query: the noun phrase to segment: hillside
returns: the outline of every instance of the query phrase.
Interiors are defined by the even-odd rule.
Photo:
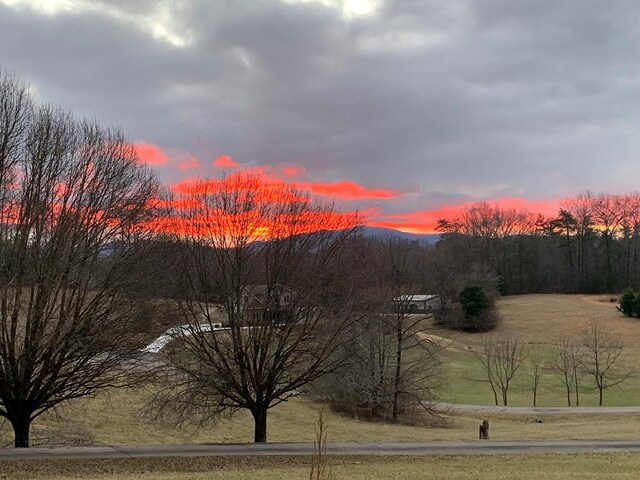
[[[419,234],[404,232],[389,228],[369,226],[365,226],[363,229],[363,235],[367,237],[385,238],[394,237],[417,242],[424,245],[434,244],[440,239],[441,235],[436,233],[428,234]]]
[[[562,334],[579,343],[583,331],[588,328],[590,321],[597,320],[604,325],[608,334],[621,338],[624,344],[624,367],[633,370],[640,359],[640,320],[627,318],[617,311],[609,296],[595,295],[524,295],[498,298],[496,306],[502,318],[501,324],[493,331],[492,335],[512,335],[521,339],[528,349],[539,348],[545,357],[538,406],[566,406],[565,394],[561,380],[550,371],[547,364],[553,351],[553,344]],[[482,382],[485,377],[479,361],[474,354],[482,340],[482,335],[457,332],[438,331],[439,335],[446,337],[449,343],[444,358],[448,386],[442,392],[444,399],[450,402],[493,405],[493,396],[488,384]],[[605,392],[605,406],[640,405],[640,379],[635,373],[621,385]],[[530,378],[531,374],[529,363],[525,360],[515,379],[510,395],[510,405],[531,406]],[[597,406],[597,393],[590,378],[583,374],[580,379],[580,405]]]

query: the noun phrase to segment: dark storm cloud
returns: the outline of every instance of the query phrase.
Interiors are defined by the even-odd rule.
[[[406,0],[382,2],[368,15],[344,17],[340,10],[319,2],[287,3],[278,0],[216,1],[162,3],[147,1],[88,2],[74,10],[43,13],[31,7],[0,5],[0,57],[2,64],[28,77],[42,98],[123,126],[131,136],[160,146],[178,156],[196,155],[200,160],[200,174],[213,174],[212,161],[223,153],[244,164],[267,165],[287,163],[305,166],[308,180],[334,181],[348,179],[368,186],[408,192],[392,203],[378,200],[364,204],[393,212],[430,209],[465,199],[499,197],[558,198],[586,189],[624,191],[635,189],[640,166],[640,141],[634,130],[640,122],[640,67],[636,59],[640,36],[640,6],[636,2],[618,1]],[[178,179],[183,172],[163,166],[166,179]]]

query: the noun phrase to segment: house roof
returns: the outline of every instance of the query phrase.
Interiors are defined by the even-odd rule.
[[[265,303],[267,295],[269,291],[269,286],[260,284],[253,284],[242,287],[242,295],[246,295],[248,297],[245,308],[262,308]],[[279,294],[282,302],[282,295],[285,293],[290,293],[293,291],[287,287],[278,286],[274,287],[280,290]]]
[[[437,295],[425,294],[410,294],[412,295],[406,294],[408,295],[403,295],[399,297],[394,298],[393,301],[398,302],[421,302],[428,301],[437,297]]]

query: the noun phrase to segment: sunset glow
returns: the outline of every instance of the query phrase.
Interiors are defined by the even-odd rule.
[[[305,168],[299,165],[287,165],[282,168],[282,171],[284,175],[291,176],[296,176],[305,173]]]
[[[230,156],[226,155],[222,155],[215,159],[213,163],[214,168],[215,167],[226,168],[238,168],[240,165],[234,161],[233,160]]]
[[[188,179],[172,186],[173,198],[169,201],[160,199],[157,203],[158,208],[166,208],[170,211],[150,227],[156,230],[181,235],[206,239],[209,243],[218,245],[231,244],[247,241],[275,239],[323,230],[337,230],[360,224],[360,215],[354,212],[339,212],[329,204],[324,204],[307,193],[290,184],[266,181],[253,171],[234,174],[222,179]]]
[[[254,168],[243,170],[243,172],[257,175],[267,184],[278,184],[285,183],[290,186],[301,190],[307,190],[313,194],[331,198],[344,199],[348,200],[353,199],[391,199],[401,197],[402,193],[391,190],[376,188],[369,188],[352,181],[346,180],[335,182],[292,182],[278,177],[276,169],[261,167]],[[200,188],[202,180],[198,178],[186,178],[176,183],[170,187],[173,192],[178,193],[186,193],[190,192],[195,188]],[[288,175],[292,175],[301,171],[293,167],[285,167],[282,171]],[[214,179],[209,179],[204,182],[213,182],[214,185],[218,180]]]
[[[354,182],[347,181],[332,183],[287,183],[258,175],[260,171],[246,171],[258,176],[262,182],[259,189],[252,194],[252,201],[257,209],[270,202],[301,203],[311,202],[312,198],[303,192],[320,197],[346,199],[371,198],[395,199],[402,193],[380,189],[368,189]],[[389,228],[411,233],[435,233],[438,220],[459,218],[464,210],[473,205],[475,201],[456,204],[448,204],[436,209],[413,211],[395,214],[386,214],[376,208],[360,209],[366,225]],[[189,178],[170,186],[171,190],[176,196],[171,205],[176,211],[200,208],[202,204],[198,198],[227,187],[234,175],[225,179],[207,179]],[[522,198],[509,197],[486,200],[492,205],[496,205],[504,209],[527,210],[535,215],[540,214],[548,218],[556,216],[560,204],[560,200],[542,201],[532,201]],[[273,221],[269,225],[261,224],[255,218],[249,227],[265,235],[276,231],[277,227]],[[336,218],[327,218],[320,222],[315,219],[306,223],[305,230],[310,231],[316,228],[323,228],[324,222],[335,223]],[[206,225],[206,221],[201,219],[188,229],[184,225],[167,227],[171,232],[193,230],[197,224]],[[220,225],[207,225],[209,231],[219,231]],[[221,215],[221,211],[215,211],[213,215]]]
[[[165,165],[168,161],[168,157],[163,150],[159,147],[155,145],[146,143],[134,143],[135,150],[140,162],[146,164],[156,166]]]
[[[348,199],[373,198],[374,199],[391,199],[403,195],[399,192],[378,188],[367,188],[352,181],[348,180],[341,180],[343,181],[325,183],[321,182],[315,182],[303,184],[302,187],[307,188],[313,193],[321,195],[333,196],[337,198]]]
[[[183,178],[168,187],[175,196],[172,207],[178,212],[196,208],[199,204],[194,198],[226,186],[228,179],[240,175],[250,175],[260,179],[261,186],[256,198],[261,202],[278,201],[286,190],[302,192],[330,201],[347,202],[350,209],[356,208],[363,213],[366,225],[389,228],[411,233],[435,233],[438,219],[457,219],[464,210],[481,200],[504,209],[527,210],[535,215],[540,214],[547,218],[556,216],[561,200],[530,200],[518,197],[485,198],[458,203],[444,203],[439,208],[407,210],[395,207],[401,213],[385,213],[386,208],[395,204],[386,202],[400,202],[407,198],[408,193],[379,186],[367,186],[348,179],[333,181],[309,181],[306,169],[301,165],[286,163],[267,165],[244,166],[229,155],[219,155],[211,164],[213,168],[232,170],[233,174],[225,178],[203,178],[198,175],[202,173],[203,167],[197,157],[186,154],[172,160],[159,146],[139,142],[135,147],[141,162],[149,165],[168,166],[177,171],[193,170],[193,176]],[[265,235],[275,230],[273,225],[255,225],[251,227]],[[168,231],[185,231],[185,226],[165,226]],[[289,192],[289,202],[308,201],[306,197],[293,198]],[[381,199],[386,203],[381,206]]]
[[[183,171],[190,170],[194,170],[199,168],[199,162],[197,158],[192,156],[191,156],[181,160],[178,166],[179,169]]]
[[[438,220],[459,218],[464,209],[469,208],[476,201],[444,206],[433,210],[426,210],[389,215],[379,214],[372,217],[367,223],[368,225],[395,229],[411,233],[435,233]],[[492,205],[496,205],[504,209],[527,210],[534,214],[540,214],[546,217],[553,217],[557,215],[560,202],[555,200],[547,201],[531,201],[521,198],[497,198],[486,200]]]

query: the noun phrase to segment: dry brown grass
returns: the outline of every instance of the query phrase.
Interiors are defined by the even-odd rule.
[[[620,337],[624,343],[624,368],[636,373],[623,384],[605,392],[605,405],[640,405],[640,374],[636,366],[640,364],[640,320],[625,317],[616,309],[617,303],[611,301],[611,295],[530,295],[503,297],[497,300],[496,305],[503,322],[494,330],[493,335],[513,335],[520,338],[527,344],[540,346],[543,355],[551,355],[553,343],[562,335],[580,341],[580,335],[588,328],[591,321],[598,320],[607,332]],[[450,402],[491,404],[493,400],[489,387],[475,381],[484,378],[484,373],[473,353],[477,350],[483,335],[439,330],[437,334],[447,337],[453,341],[447,348],[444,367],[447,374],[447,386],[441,396]],[[539,406],[558,406],[567,405],[561,380],[548,370],[544,368],[540,388]],[[518,374],[511,390],[509,401],[511,405],[530,406],[531,402],[529,365],[526,361]],[[581,380],[581,404],[585,406],[597,405],[597,395],[590,379],[583,376]]]
[[[636,320],[625,317],[615,308],[617,304],[609,302],[609,296],[561,295],[526,295],[500,298],[497,303],[497,308],[503,319],[502,323],[497,329],[496,333],[507,333],[522,337],[526,341],[534,343],[552,343],[560,334],[573,335],[580,335],[592,320],[597,320],[607,325],[607,330],[628,340],[629,347],[640,346],[640,323]]]
[[[58,417],[47,416],[34,423],[34,441],[41,444],[155,444],[221,442],[251,442],[253,434],[253,421],[246,412],[199,430],[192,428],[177,429],[171,424],[156,422],[142,413],[148,394],[142,390],[121,390],[101,395],[94,399],[78,401],[58,411]],[[491,419],[491,434],[494,439],[542,439],[637,438],[639,434],[640,415],[609,415],[558,417],[543,417],[543,423],[536,423],[536,416],[465,415],[455,419],[451,428],[435,428],[431,426],[394,425],[356,420],[326,411],[332,441],[367,440],[372,441],[453,440],[476,439],[479,422],[485,417]],[[551,343],[559,333],[578,334],[587,324],[590,319],[597,318],[605,322],[609,331],[624,336],[628,353],[637,366],[640,356],[640,320],[624,318],[605,297],[561,295],[532,295],[500,298],[497,306],[505,319],[498,331],[513,333],[532,343]],[[314,425],[321,405],[305,399],[295,399],[271,410],[269,421],[269,441],[314,441]],[[469,345],[477,342],[478,336],[468,334],[443,332],[457,348],[463,350]],[[12,438],[9,426],[5,424],[0,430],[0,443],[9,444]]]
[[[523,439],[633,439],[639,436],[640,414],[557,416],[468,414],[456,418],[449,427],[398,425],[361,421],[325,411],[327,425],[331,433],[331,441],[381,441],[460,440],[472,440],[477,438],[478,425],[485,417],[491,421],[491,437],[496,440]],[[43,436],[49,439],[48,444],[77,444],[79,435],[85,444],[174,444],[197,443],[243,443],[252,441],[252,420],[249,415],[242,414],[197,431],[190,429],[176,429],[171,425],[154,422],[140,413],[145,398],[138,392],[117,391],[109,399],[102,397],[59,412],[59,418],[46,418],[34,424],[34,440],[41,445]],[[269,421],[269,440],[281,442],[292,441],[312,442],[315,436],[314,426],[322,405],[303,399],[295,399],[273,409]],[[5,445],[11,442],[11,429],[6,425],[0,431],[0,437]],[[62,430],[66,435],[55,435]],[[75,436],[68,433],[78,432]]]
[[[617,303],[610,303],[611,295],[575,295],[553,294],[525,295],[501,297],[496,300],[496,309],[503,319],[493,333],[520,336],[526,343],[541,344],[552,344],[559,335],[579,336],[588,326],[591,321],[597,320],[605,324],[609,333],[622,337],[625,341],[625,345],[636,354],[640,355],[640,320],[625,317],[616,309]],[[442,332],[443,335],[464,346],[477,344],[479,335],[460,332]]]
[[[393,479],[400,480],[448,479],[471,480],[521,480],[528,479],[553,480],[597,478],[602,479],[635,479],[640,468],[640,455],[625,453],[574,455],[514,455],[415,457],[331,457],[337,479],[345,480]],[[16,462],[0,462],[0,479],[25,480],[66,480],[70,479],[101,480],[263,480],[269,479],[308,480],[310,459],[305,457],[256,457],[248,458],[226,457],[195,457],[191,458],[159,458],[108,460],[68,460]]]

